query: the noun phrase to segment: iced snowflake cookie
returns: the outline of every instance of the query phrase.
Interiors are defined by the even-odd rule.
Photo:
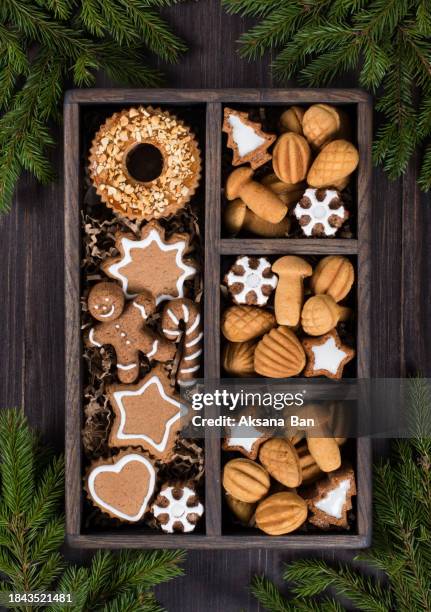
[[[302,342],[307,358],[307,364],[304,373],[304,377],[326,376],[327,378],[338,379],[342,377],[344,366],[354,358],[355,350],[342,343],[335,329],[334,329],[322,336],[314,338],[305,338]]]
[[[203,514],[204,508],[200,501],[192,484],[178,482],[171,484],[164,484],[151,509],[152,513],[163,531],[167,533],[171,533],[178,532],[187,533],[194,530],[198,521]]]
[[[149,504],[154,493],[156,478],[156,469],[151,460],[144,454],[138,451],[125,450],[107,460],[100,459],[92,463],[86,476],[86,491],[91,502],[110,517],[119,519],[125,522],[135,522],[141,520],[149,508]]]
[[[312,514],[308,521],[323,530],[329,529],[332,525],[347,528],[348,526],[348,519],[347,515],[348,511],[352,509],[352,496],[356,495],[356,489],[355,478],[353,470],[350,466],[346,465],[333,472],[329,473],[325,479],[317,481],[312,488],[304,493],[304,497]]]
[[[181,405],[179,396],[171,386],[167,375],[161,366],[157,366],[135,385],[113,385],[108,388],[108,398],[114,414],[108,442],[109,446],[113,448],[132,446],[139,446],[158,459],[168,461],[172,456],[178,432],[181,428],[181,417],[187,410]]]
[[[197,274],[197,265],[186,257],[189,250],[190,235],[175,233],[169,239],[165,239],[165,229],[158,223],[152,220],[141,229],[140,239],[136,239],[132,234],[120,232],[116,235],[116,247],[120,254],[118,257],[109,258],[102,264],[102,269],[107,276],[119,281],[127,298],[131,298],[144,291],[148,291],[156,299],[156,306],[163,301],[180,297],[184,297],[184,282]]]
[[[260,123],[254,122],[249,119],[248,113],[237,111],[226,107],[224,110],[224,116],[223,131],[228,134],[228,139],[227,146],[233,150],[233,158],[232,165],[236,166],[249,162],[253,170],[270,160],[271,156],[266,149],[274,142],[276,136],[262,131]]]
[[[277,285],[277,276],[271,272],[271,264],[266,258],[262,257],[258,258],[254,257],[243,256],[238,258],[225,276],[224,281],[235,303],[239,305],[245,304],[249,305],[264,306],[266,305],[271,294]]]
[[[348,218],[348,212],[344,206],[339,194],[336,190],[324,189],[316,189],[308,188],[294,209],[294,213],[301,227],[304,234],[309,237],[334,236],[338,230]]]
[[[193,133],[184,123],[170,113],[159,108],[141,107],[124,110],[111,116],[100,128],[94,138],[90,152],[89,165],[90,176],[99,195],[105,204],[121,215],[134,219],[148,219],[166,217],[182,209],[195,192],[200,180],[201,170],[201,159],[198,145]]]

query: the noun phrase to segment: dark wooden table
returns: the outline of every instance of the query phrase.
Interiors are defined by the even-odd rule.
[[[0,407],[24,406],[30,421],[40,429],[45,439],[59,450],[63,448],[64,425],[63,262],[63,181],[61,129],[58,134],[59,144],[52,156],[58,175],[57,182],[43,188],[27,175],[20,181],[12,213],[0,219],[0,339]],[[427,376],[431,374],[431,300],[431,246],[429,236],[431,221],[430,198],[421,194],[415,184],[417,164],[412,162],[403,180],[389,182],[381,170],[374,171],[372,218],[373,235],[372,242],[372,374],[377,377],[396,377],[419,371]],[[236,41],[249,22],[224,14],[217,0],[201,0],[169,9],[167,16],[177,30],[193,47],[180,64],[167,69],[167,85],[174,87],[269,87],[273,86],[268,67],[270,58],[251,64],[240,59],[236,52]],[[161,588],[158,597],[170,611],[184,612],[258,610],[257,605],[248,592],[249,579],[256,573],[263,573],[279,582],[283,563],[296,556],[286,551],[272,552],[239,550],[190,552],[186,565],[186,576]],[[328,559],[351,559],[355,553],[334,551],[324,555]],[[346,87],[358,85],[352,74],[335,85]],[[66,551],[68,558],[84,561],[87,556],[77,551]],[[386,451],[382,442],[374,444],[376,456]],[[99,84],[107,85],[101,76]]]

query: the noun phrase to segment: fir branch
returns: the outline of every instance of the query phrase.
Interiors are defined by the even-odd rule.
[[[4,113],[0,120],[0,213],[9,210],[17,181],[22,171],[27,170],[42,182],[49,182],[54,176],[47,160],[47,150],[53,143],[49,128],[52,122],[61,120],[61,100],[66,80],[71,79],[75,86],[93,86],[96,72],[103,71],[115,82],[124,85],[149,87],[162,84],[161,73],[147,64],[145,56],[146,51],[159,56],[163,61],[175,62],[186,49],[185,44],[174,34],[169,26],[159,15],[158,9],[176,4],[178,0],[36,0],[1,0],[0,5],[0,108]]]
[[[312,86],[326,85],[347,71],[357,70],[360,85],[378,93],[377,109],[382,115],[381,125],[375,136],[373,152],[374,163],[383,165],[390,178],[396,178],[404,173],[416,148],[425,150],[418,182],[422,189],[427,190],[431,187],[431,155],[429,151],[431,128],[431,14],[427,0],[412,2],[408,0],[314,0],[310,2],[283,2],[260,0],[223,0],[223,5],[229,13],[255,17],[260,21],[240,38],[240,55],[252,61],[266,52],[277,52],[272,64],[272,72],[277,80],[283,83],[297,76],[302,83]]]

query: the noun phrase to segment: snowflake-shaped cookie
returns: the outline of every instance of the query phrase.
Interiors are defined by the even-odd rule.
[[[337,231],[348,217],[348,212],[343,205],[342,201],[339,194],[336,190],[308,188],[301,199],[295,207],[294,213],[303,231],[306,236],[334,236]]]
[[[239,305],[246,304],[260,306],[265,306],[271,294],[277,285],[278,280],[276,275],[272,273],[270,261],[263,257],[258,258],[254,257],[243,256],[238,258],[225,277],[224,281],[235,303]]]
[[[193,531],[199,519],[202,515],[204,511],[204,507],[200,502],[194,489],[182,483],[176,483],[172,485],[163,485],[159,494],[152,507],[152,513],[160,525],[162,530],[167,533],[180,532],[186,533]]]

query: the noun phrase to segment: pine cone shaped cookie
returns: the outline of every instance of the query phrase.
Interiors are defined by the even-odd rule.
[[[305,354],[302,346],[295,334],[288,327],[282,326],[277,327],[279,328],[273,329],[260,340],[256,348],[254,361],[255,371],[263,376],[277,378],[291,377],[299,374],[305,368]]]
[[[275,318],[272,312],[257,307],[249,306],[232,306],[225,310],[222,317],[221,327],[223,335],[232,342],[244,342],[259,337],[271,329],[275,324]]]
[[[320,188],[335,186],[338,182],[347,177],[356,169],[359,161],[359,156],[358,151],[354,145],[345,140],[334,140],[325,146],[314,161],[308,172],[307,179],[308,184],[313,187]]]
[[[325,334],[332,329],[336,327],[340,317],[340,309],[332,297],[328,295],[316,295],[307,300],[303,308],[301,316],[301,324],[305,332],[313,336],[319,336]]]

